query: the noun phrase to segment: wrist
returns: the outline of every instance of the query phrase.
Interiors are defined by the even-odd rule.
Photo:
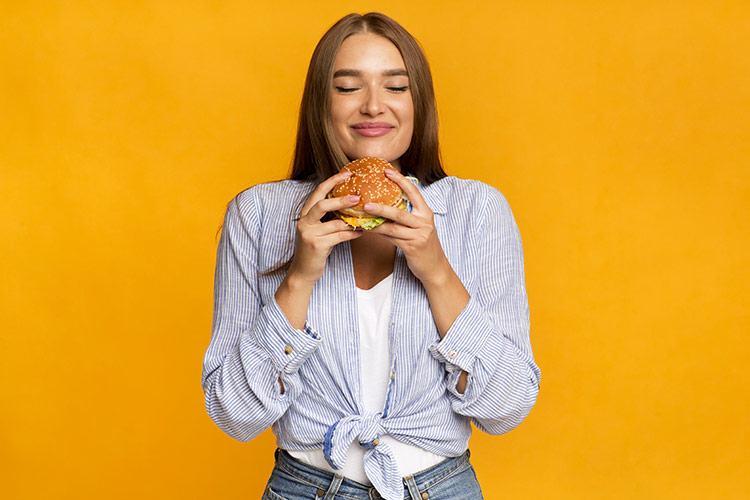
[[[310,278],[299,271],[297,267],[292,263],[281,285],[284,286],[293,291],[297,291],[301,292],[308,291],[312,291],[313,288],[319,277]]]
[[[430,274],[430,280],[422,282],[428,297],[433,317],[441,339],[446,335],[451,326],[470,300],[469,294],[459,277],[448,263],[446,258],[446,266],[441,266]]]
[[[289,273],[278,287],[274,297],[279,307],[282,311],[293,328],[300,330],[304,329],[309,301],[314,286],[314,282],[310,282],[303,279],[299,279],[296,275]]]
[[[443,263],[435,268],[422,279],[420,280],[426,289],[431,288],[440,289],[438,288],[449,286],[452,282],[457,280],[460,281],[458,277],[447,259],[444,259]]]

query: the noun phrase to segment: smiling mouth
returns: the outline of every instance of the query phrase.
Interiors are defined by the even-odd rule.
[[[362,122],[351,126],[354,131],[359,134],[366,137],[378,137],[388,133],[395,128],[393,125],[383,122]]]

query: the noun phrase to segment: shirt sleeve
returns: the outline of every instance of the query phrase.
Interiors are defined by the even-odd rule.
[[[442,339],[430,346],[430,353],[446,366],[448,393],[454,411],[471,418],[478,428],[491,434],[502,434],[515,428],[528,414],[536,402],[541,374],[534,360],[530,344],[528,300],[526,295],[522,246],[519,231],[507,202],[499,191],[489,188],[484,209],[479,215],[477,246],[473,258],[477,262],[476,283],[472,288],[470,300]],[[464,394],[459,393],[456,387],[462,371],[467,372],[467,384]]]
[[[241,441],[249,441],[269,427],[283,415],[302,389],[298,369],[320,344],[320,336],[307,325],[301,330],[293,328],[273,298],[264,304],[260,296],[257,283],[260,222],[251,189],[238,195],[228,206],[217,251],[214,287],[214,310],[211,340],[204,359],[202,383],[208,414],[223,431]],[[279,379],[284,383],[284,391],[282,395]]]

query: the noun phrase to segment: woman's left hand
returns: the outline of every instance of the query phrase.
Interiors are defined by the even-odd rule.
[[[411,213],[402,209],[377,204],[369,203],[363,207],[366,212],[389,219],[384,223],[372,229],[373,233],[380,234],[401,249],[413,274],[426,286],[433,283],[437,284],[446,279],[453,272],[440,244],[434,223],[434,215],[415,185],[398,172],[387,168],[384,172],[388,178],[398,184],[411,202],[413,209]]]
[[[397,183],[409,198],[413,208],[411,213],[398,208],[368,203],[364,208],[367,212],[390,219],[370,231],[385,237],[402,250],[411,271],[422,282],[428,297],[433,317],[441,339],[446,333],[469,301],[469,294],[451,266],[441,246],[434,223],[434,215],[414,184],[394,170],[385,169],[387,177]],[[466,388],[467,373],[461,373],[456,389],[462,394]]]

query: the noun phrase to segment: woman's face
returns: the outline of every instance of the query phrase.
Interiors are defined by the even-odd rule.
[[[414,111],[411,91],[404,61],[397,47],[384,37],[369,33],[351,35],[342,44],[335,60],[331,106],[334,137],[348,158],[352,160],[366,156],[372,156],[385,159],[400,170],[399,159],[407,150],[412,139]]]

